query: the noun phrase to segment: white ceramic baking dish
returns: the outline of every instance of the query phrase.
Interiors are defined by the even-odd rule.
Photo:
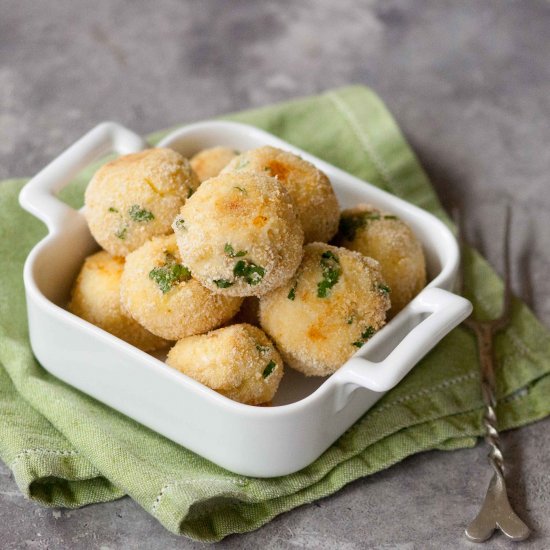
[[[21,206],[48,225],[49,234],[33,248],[26,261],[24,272],[31,346],[37,359],[52,374],[143,424],[227,469],[240,474],[259,477],[280,476],[300,470],[312,462],[389,390],[394,387],[436,343],[471,312],[468,300],[450,293],[458,268],[459,251],[456,241],[447,227],[432,215],[369,184],[265,132],[249,126],[227,122],[207,122],[190,125],[172,133],[159,143],[189,156],[203,148],[221,145],[243,150],[268,144],[295,152],[315,164],[330,177],[342,207],[368,202],[395,213],[410,224],[423,244],[428,264],[429,284],[413,301],[367,343],[335,374],[325,379],[307,378],[287,368],[273,407],[255,407],[234,402],[173,369],[153,357],[68,312],[65,308],[72,283],[85,257],[98,248],[88,229],[82,212],[74,210],[58,199],[55,194],[88,164],[111,152],[126,154],[147,147],[147,143],[131,131],[111,122],[99,125],[70,147],[32,179],[23,189],[20,196]]]

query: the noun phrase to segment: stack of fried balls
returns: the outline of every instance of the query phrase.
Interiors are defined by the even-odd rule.
[[[103,250],[86,258],[73,286],[69,311],[148,353],[169,348],[166,364],[231,399],[250,405],[270,405],[279,386],[285,365],[307,376],[328,376],[336,371],[414,297],[427,282],[423,248],[407,224],[394,215],[363,204],[341,212],[329,178],[314,165],[289,152],[266,146],[240,153],[224,146],[202,150],[189,160],[168,148],[154,148],[121,157],[99,168],[85,192],[85,214],[91,233]]]

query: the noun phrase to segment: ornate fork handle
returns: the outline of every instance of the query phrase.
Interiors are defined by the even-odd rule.
[[[463,323],[475,333],[477,339],[479,360],[481,369],[481,384],[482,396],[485,407],[483,422],[485,430],[485,440],[490,448],[488,459],[494,471],[481,510],[464,532],[471,541],[483,542],[490,538],[495,529],[499,529],[510,539],[516,541],[525,540],[530,534],[530,530],[513,510],[508,499],[504,473],[504,460],[499,438],[496,404],[495,361],[493,344],[496,333],[503,329],[509,324],[511,316],[512,294],[510,279],[510,255],[509,251],[510,233],[510,206],[506,210],[503,245],[503,253],[505,277],[505,283],[502,313],[498,318],[488,321],[480,321],[470,318]],[[465,244],[462,236],[460,218],[455,210],[454,216],[459,232],[461,244]]]
[[[482,323],[468,319],[468,325],[474,330],[478,340],[479,357],[481,365],[481,386],[483,399],[486,408],[483,419],[485,430],[485,440],[490,448],[488,459],[494,470],[494,474],[489,485],[481,510],[476,517],[468,526],[465,531],[466,537],[475,542],[483,542],[490,538],[496,528],[500,529],[509,539],[516,541],[525,540],[530,534],[530,530],[514,511],[509,503],[504,475],[504,463],[497,423],[494,370],[493,365],[493,343],[495,328],[495,322]]]

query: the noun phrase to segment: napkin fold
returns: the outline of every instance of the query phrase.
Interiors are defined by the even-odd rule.
[[[23,495],[42,505],[74,508],[129,495],[171,531],[202,541],[217,541],[229,534],[254,530],[285,511],[328,495],[356,479],[386,468],[411,454],[430,449],[454,449],[474,445],[482,430],[482,406],[475,339],[464,327],[455,329],[393,390],[382,399],[313,464],[293,475],[270,479],[247,478],[222,469],[54,378],[35,361],[29,344],[22,273],[24,260],[34,244],[46,234],[45,226],[19,207],[17,197],[25,179],[0,182],[0,458],[9,466]],[[354,86],[307,98],[226,117],[262,128],[345,170],[427,210],[450,223],[421,167],[381,100],[369,88]],[[521,301],[515,299],[511,325],[495,339],[498,365],[498,414],[501,429],[518,427],[550,414],[550,335]],[[502,283],[482,257],[470,249],[465,256],[465,274],[477,317],[497,317],[501,305]],[[84,188],[92,172],[86,171],[61,194],[73,206],[81,206]],[[166,132],[153,135],[150,142],[156,143]]]

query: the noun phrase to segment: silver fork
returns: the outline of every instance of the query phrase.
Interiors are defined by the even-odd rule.
[[[503,247],[504,267],[504,291],[502,312],[498,318],[486,321],[481,321],[471,318],[465,319],[464,324],[474,332],[477,341],[480,366],[482,396],[485,407],[483,422],[485,430],[485,440],[489,447],[488,460],[494,471],[482,506],[478,514],[465,530],[466,537],[473,542],[483,542],[489,539],[496,529],[500,529],[506,537],[514,541],[526,540],[531,532],[529,528],[520,518],[513,509],[508,498],[504,474],[504,460],[499,435],[496,408],[495,361],[493,344],[495,335],[508,326],[511,316],[512,295],[510,271],[510,206],[506,205]],[[453,211],[453,217],[457,226],[461,248],[464,248],[464,242],[462,223],[456,207]],[[460,290],[464,289],[463,269],[461,269]]]

